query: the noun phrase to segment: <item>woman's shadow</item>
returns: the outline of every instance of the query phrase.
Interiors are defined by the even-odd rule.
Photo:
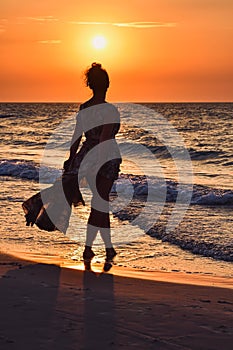
[[[68,349],[104,349],[115,348],[115,313],[113,279],[113,274],[97,274],[89,272],[66,269],[53,265],[30,263],[25,264],[17,258],[17,262],[0,262],[5,271],[0,280],[0,288],[1,292],[0,305],[1,314],[0,323],[0,349],[20,349],[29,350],[54,349],[59,350]],[[69,326],[72,321],[72,327]]]
[[[84,272],[83,275],[84,297],[84,339],[85,349],[107,349],[112,348],[116,345],[115,326],[115,314],[114,291],[114,276],[110,274],[97,274],[90,272]]]

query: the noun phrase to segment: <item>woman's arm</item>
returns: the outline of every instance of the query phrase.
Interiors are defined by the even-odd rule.
[[[78,149],[82,136],[82,132],[78,121],[77,120],[73,136],[71,142],[70,153],[69,158],[65,161],[63,166],[65,170],[68,170],[71,164]]]
[[[82,136],[82,133],[80,136],[76,129],[78,129],[77,124],[72,138],[70,150],[70,154],[69,159],[73,159],[78,149]]]

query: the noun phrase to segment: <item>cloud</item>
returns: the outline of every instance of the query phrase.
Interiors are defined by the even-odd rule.
[[[176,26],[176,23],[157,22],[129,22],[127,23],[113,23],[114,26],[122,27],[135,28],[149,28],[166,27],[172,27]]]
[[[39,16],[37,17],[28,17],[22,18],[20,19],[32,20],[30,21],[45,22],[51,22],[58,21],[59,19],[52,16],[45,16],[41,17]]]
[[[110,25],[119,27],[136,28],[149,28],[168,27],[175,27],[176,25],[176,23],[158,22],[128,22],[124,23],[120,22],[116,23],[106,22],[90,22],[76,21],[72,21],[71,24],[84,25]]]
[[[42,44],[60,44],[61,42],[61,40],[39,40],[41,41],[37,41],[37,43]]]
[[[6,31],[6,25],[8,22],[8,20],[6,19],[0,19],[0,33],[2,33]]]
[[[73,24],[82,25],[112,25],[112,23],[106,22],[95,22],[79,21],[70,21],[69,23]]]

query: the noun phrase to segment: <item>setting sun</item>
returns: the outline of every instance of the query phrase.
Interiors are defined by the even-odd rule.
[[[105,37],[101,36],[103,35],[97,35],[99,36],[95,36],[92,41],[92,43],[94,47],[94,48],[98,49],[102,49],[105,48],[107,43]]]

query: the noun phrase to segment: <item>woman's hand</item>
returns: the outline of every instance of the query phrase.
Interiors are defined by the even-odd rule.
[[[71,158],[69,158],[64,162],[63,167],[65,171],[68,171],[72,162],[73,159]]]

